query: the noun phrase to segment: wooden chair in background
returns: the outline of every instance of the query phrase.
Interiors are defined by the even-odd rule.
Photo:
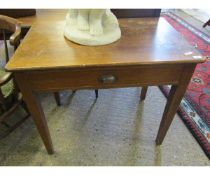
[[[19,90],[17,86],[13,77],[13,74],[5,71],[4,67],[3,67],[1,68],[0,69],[0,124],[2,124],[6,126],[7,127],[7,131],[2,134],[1,132],[0,134],[0,138],[3,138],[25,121],[30,115],[25,104],[22,99],[22,95]],[[5,50],[6,64],[9,60],[9,54],[7,41],[7,37],[10,33],[11,35],[9,39],[10,45],[14,47],[14,51],[16,50],[20,43],[21,27],[18,21],[17,20],[6,16],[0,15],[0,31],[3,35]],[[12,115],[19,106],[21,106],[25,109],[26,113],[26,116],[19,119],[16,123],[11,126],[7,123],[7,119]]]

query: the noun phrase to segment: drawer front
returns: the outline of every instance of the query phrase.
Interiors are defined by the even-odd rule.
[[[183,69],[183,66],[176,66],[170,65],[168,66],[138,66],[125,67],[99,68],[88,68],[69,70],[42,71],[26,72],[19,73],[23,76],[27,76],[27,78],[31,83],[34,89],[39,90],[43,90],[70,89],[97,88],[106,88],[123,87],[127,87],[149,85],[176,84],[177,84]]]

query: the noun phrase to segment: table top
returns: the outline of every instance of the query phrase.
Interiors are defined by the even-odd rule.
[[[43,22],[47,22],[51,20],[60,20],[65,19],[65,17],[68,11],[68,9],[36,9],[36,15],[30,16],[28,16],[17,18],[21,24],[22,27],[30,27],[36,23],[41,21]]]
[[[139,18],[121,19],[119,20],[122,33],[121,39],[116,42],[109,45],[101,46],[83,46],[72,42],[66,39],[63,35],[63,31],[65,24],[65,15],[62,19],[54,18],[51,20],[37,21],[32,26],[30,30],[15,53],[6,66],[6,69],[10,71],[29,70],[36,70],[57,69],[62,68],[85,67],[116,66],[125,65],[146,65],[163,64],[196,63],[202,62],[206,59],[203,57],[194,59],[193,56],[202,56],[196,49],[189,45],[185,39],[163,18]],[[185,55],[186,52],[192,52],[192,55]]]

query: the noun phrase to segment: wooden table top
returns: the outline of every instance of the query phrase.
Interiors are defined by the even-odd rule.
[[[36,9],[36,14],[37,15],[31,16],[22,17],[18,18],[19,21],[23,27],[29,27],[33,25],[38,22],[42,21],[43,22],[47,22],[51,20],[62,20],[62,19],[64,20],[66,15],[68,11],[68,9]]]
[[[63,31],[65,24],[65,17],[60,19],[56,18],[52,18],[52,20],[36,21],[9,62],[6,66],[6,69],[10,71],[44,69],[72,68],[75,67],[91,67],[125,65],[141,65],[162,64],[185,63],[196,63],[203,62],[205,58],[204,57],[195,59],[191,56],[196,55],[201,56],[199,52],[187,43],[185,39],[167,23],[164,18],[146,18],[124,19],[120,19],[120,26],[122,33],[122,38],[113,44],[102,46],[84,46],[76,44],[66,39],[63,35]],[[193,55],[185,55],[186,52],[193,52]]]

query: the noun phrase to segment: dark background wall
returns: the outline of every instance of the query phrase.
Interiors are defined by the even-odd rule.
[[[160,15],[160,9],[112,9],[112,12],[119,18],[129,18],[146,17],[159,17]],[[0,14],[5,15],[16,18],[21,17],[27,16],[31,16],[36,14],[36,10],[34,9],[0,9]]]

